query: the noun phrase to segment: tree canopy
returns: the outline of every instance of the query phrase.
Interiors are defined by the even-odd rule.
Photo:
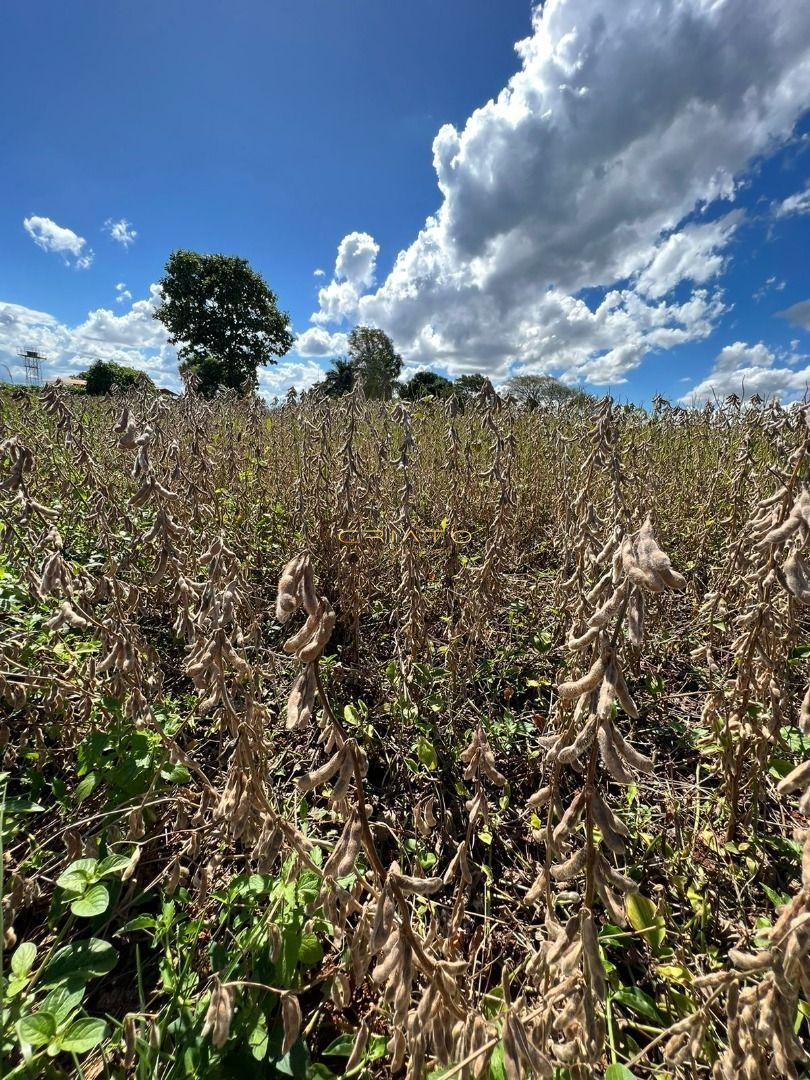
[[[327,371],[323,380],[315,386],[330,398],[339,398],[351,392],[354,386],[355,370],[350,360],[343,358],[337,358],[333,363],[333,367]]]
[[[398,391],[399,397],[404,400],[417,400],[425,396],[430,395],[439,398],[446,398],[452,394],[454,385],[450,380],[434,372],[428,370],[418,372],[407,382],[399,384]]]
[[[199,392],[209,397],[221,386],[241,390],[257,386],[257,366],[276,363],[276,358],[285,355],[293,345],[289,316],[277,307],[277,297],[246,260],[238,257],[178,250],[171,254],[161,281],[162,301],[153,316],[165,325],[181,360],[181,372],[197,375]]]
[[[593,401],[593,397],[579,388],[567,386],[550,375],[520,374],[512,377],[503,384],[502,391],[509,394],[518,401],[530,405],[541,405],[570,403],[587,404]]]
[[[391,338],[382,330],[360,325],[354,328],[349,336],[348,359],[353,371],[361,380],[366,397],[372,399],[390,399],[402,366],[402,359],[395,350]]]
[[[395,389],[400,399],[414,401],[426,396],[441,398],[454,396],[463,401],[480,393],[489,382],[482,373],[469,373],[451,380],[431,370],[419,371],[405,382],[396,382],[402,363],[401,357],[396,353],[390,338],[381,330],[358,326],[352,332],[349,339],[349,357],[335,359],[317,388],[328,397],[338,398],[351,392],[357,378],[362,382],[366,397],[388,399]],[[594,397],[577,387],[570,387],[549,375],[522,374],[511,377],[500,389],[501,396],[509,394],[517,401],[530,407],[568,403],[586,405],[594,401]]]
[[[145,384],[154,389],[154,383],[148,374],[137,369],[110,361],[105,361],[98,359],[87,370],[80,373],[79,377],[86,380],[85,393],[89,395],[101,395],[109,393],[114,389],[124,389],[138,383]]]
[[[351,392],[358,380],[367,398],[388,400],[392,397],[402,365],[402,359],[396,352],[391,338],[381,330],[365,326],[356,326],[349,335],[348,356],[335,359],[323,378],[314,388],[331,398],[339,398]]]
[[[461,376],[453,381],[453,393],[463,398],[473,397],[482,390],[487,380],[483,374],[477,373],[469,373]]]

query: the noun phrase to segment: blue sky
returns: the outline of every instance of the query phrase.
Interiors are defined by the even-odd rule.
[[[55,3],[5,0],[0,55],[0,100],[6,102],[0,181],[0,359],[19,381],[16,349],[36,346],[48,355],[48,376],[79,371],[95,355],[143,365],[164,385],[177,385],[175,355],[152,316],[164,261],[175,247],[242,255],[266,277],[299,335],[295,351],[261,377],[267,395],[313,384],[357,321],[381,326],[394,337],[410,372],[427,366],[452,376],[478,369],[500,384],[512,372],[539,371],[638,402],[660,391],[671,399],[740,390],[799,397],[810,380],[810,187],[810,4],[797,0],[673,0],[653,6],[643,0],[551,0],[535,11],[527,0],[413,0],[407,7],[374,0],[246,0],[226,7],[211,0]]]

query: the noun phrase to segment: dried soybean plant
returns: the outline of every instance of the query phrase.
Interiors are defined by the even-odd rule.
[[[475,410],[485,442],[486,465],[477,472],[476,480],[483,483],[486,520],[486,538],[479,564],[468,561],[456,577],[454,599],[458,614],[451,626],[447,664],[458,678],[471,670],[476,650],[497,622],[497,610],[503,589],[503,569],[509,562],[515,499],[513,488],[513,472],[516,450],[514,431],[514,411],[503,403],[487,380],[475,398]],[[458,504],[451,502],[449,509],[453,520],[458,520]]]
[[[768,941],[767,947],[754,953],[733,948],[728,956],[739,976],[727,993],[727,1017],[728,1047],[713,1069],[717,1080],[788,1078],[798,1080],[800,1065],[806,1061],[808,1055],[795,1034],[795,1021],[800,997],[810,1001],[810,828],[796,828],[795,838],[802,846],[800,888],[791,900],[783,906],[774,925],[762,934]],[[779,782],[778,793],[784,796],[799,792],[799,813],[810,819],[810,762],[808,758]],[[801,705],[798,727],[805,736],[810,736],[810,692],[808,688]],[[759,976],[759,981],[749,986],[742,985],[744,980]]]
[[[708,868],[737,904],[744,931],[713,911],[680,934],[686,904],[676,870],[645,852],[639,825],[618,808],[617,785],[651,814],[672,776],[691,799],[697,763],[716,760],[699,736],[701,697],[723,745],[720,767],[734,806],[713,805],[704,828],[773,830],[779,841],[808,815],[806,766],[793,767],[792,706],[810,589],[806,473],[807,410],[731,403],[699,412],[659,404],[652,416],[604,400],[587,408],[522,409],[485,388],[477,400],[390,406],[353,396],[335,404],[308,393],[273,408],[239,396],[159,398],[143,389],[94,402],[57,388],[0,402],[0,613],[10,624],[0,643],[3,766],[20,789],[38,760],[70,790],[77,783],[75,754],[137,734],[160,751],[159,768],[141,790],[107,806],[105,786],[50,814],[34,843],[26,833],[5,849],[6,913],[50,948],[45,909],[58,898],[54,884],[71,860],[112,849],[137,852],[110,925],[124,924],[134,897],[157,895],[223,943],[224,897],[254,874],[269,882],[309,878],[300,929],[324,943],[324,957],[305,978],[274,989],[280,1049],[305,1039],[313,1058],[338,1035],[352,1037],[345,1070],[421,1079],[438,1067],[458,1076],[596,1076],[612,1061],[677,1077],[716,1075],[796,1076],[804,1033],[792,1031],[807,986],[808,840],[800,888],[764,864],[767,883],[792,895],[758,953],[747,952],[766,912],[758,884],[716,859]],[[189,961],[200,979],[189,996],[213,1063],[243,1049],[245,1018],[266,999],[237,955],[229,975],[208,968],[203,950]],[[670,996],[644,934],[606,971],[600,923],[624,924],[629,895],[661,882],[674,898],[659,914],[689,979],[688,994]],[[132,1003],[120,1036],[128,1069],[136,1051],[171,1055],[180,1038]],[[655,1034],[634,1024],[616,988],[632,983],[647,992],[669,1024]],[[379,528],[382,521],[418,535],[418,543],[340,545],[339,529]],[[664,729],[642,722],[665,711],[679,715],[691,756],[681,763]],[[655,708],[637,688],[660,656],[675,679],[662,679]],[[798,805],[778,801],[771,779],[775,755],[792,762],[779,793],[799,793]],[[275,955],[281,940],[273,906],[255,922]],[[685,618],[684,576],[690,595],[708,593],[697,626]],[[667,754],[666,778],[636,746]],[[426,526],[443,534],[426,554]],[[164,1009],[168,999],[157,983],[148,990]],[[419,708],[398,708],[404,689]],[[173,769],[188,779],[167,787]]]
[[[396,601],[391,614],[391,622],[395,627],[395,645],[402,678],[403,693],[411,697],[415,663],[426,638],[423,587],[425,574],[419,552],[419,540],[416,530],[419,524],[415,514],[413,480],[415,444],[408,410],[403,403],[397,403],[391,418],[401,430],[401,446],[395,465],[400,477],[399,503],[396,525],[399,536],[400,582],[395,593]]]
[[[560,587],[574,590],[574,627],[566,646],[582,673],[557,685],[560,707],[557,733],[540,737],[545,753],[546,782],[529,801],[530,809],[548,808],[545,835],[545,865],[525,899],[545,906],[549,946],[544,962],[559,965],[561,977],[569,976],[581,963],[581,979],[565,1014],[566,1042],[552,1043],[551,1052],[561,1063],[586,1069],[596,1065],[602,1054],[605,1035],[603,1008],[607,988],[598,949],[594,904],[600,900],[613,923],[627,925],[621,897],[638,890],[635,881],[613,865],[613,857],[625,854],[629,830],[607,803],[605,782],[600,783],[600,761],[606,779],[625,786],[632,782],[636,772],[651,773],[654,762],[638,751],[620,730],[619,711],[634,720],[640,716],[625,679],[626,651],[643,647],[646,597],[687,585],[656,541],[649,515],[639,529],[631,531],[623,492],[625,480],[616,450],[616,434],[611,404],[606,401],[597,412],[591,433],[593,445],[581,468],[582,484],[575,504],[570,557],[575,571]],[[588,496],[598,468],[606,470],[611,498],[602,521]],[[581,901],[580,911],[564,927],[556,920],[554,887],[565,886],[565,901]],[[584,776],[580,786],[563,800],[563,778],[566,768]],[[577,827],[584,820],[584,834],[580,839]]]
[[[322,709],[320,739],[330,759],[298,780],[298,790],[305,795],[331,783],[328,803],[343,821],[343,829],[320,873],[323,883],[317,901],[331,921],[338,943],[348,935],[352,954],[351,982],[346,975],[336,976],[333,998],[345,1007],[369,971],[385,1007],[390,1010],[392,1069],[399,1069],[409,1048],[409,1075],[423,1076],[424,1041],[429,1025],[411,1023],[409,1013],[416,969],[430,980],[427,993],[436,1005],[458,998],[451,981],[435,982],[449,966],[429,959],[411,924],[407,896],[429,896],[443,886],[440,878],[416,878],[403,873],[396,861],[385,870],[375,847],[363,792],[363,781],[368,769],[366,755],[355,739],[348,736],[329,705],[318,670],[318,661],[334,626],[335,615],[326,598],[315,594],[311,558],[304,552],[288,563],[278,584],[277,617],[282,624],[300,607],[308,616],[303,626],[283,647],[304,665],[292,688],[288,705],[288,726],[302,727],[312,715],[316,688]],[[350,890],[340,882],[352,874],[361,854],[372,870],[374,885],[361,875]],[[359,1055],[369,1030],[360,1027],[352,1055]],[[352,929],[347,926],[351,915],[360,912]],[[430,1008],[434,1028],[440,1014]]]
[[[368,602],[368,544],[364,542],[362,526],[366,518],[362,508],[368,504],[368,491],[364,484],[365,464],[358,451],[358,429],[364,400],[361,380],[356,380],[353,390],[346,398],[345,425],[340,451],[339,477],[336,493],[336,511],[335,516],[339,546],[337,579],[338,583],[341,620],[349,629],[353,661],[357,662],[360,651],[360,620]]]
[[[810,494],[799,480],[807,450],[807,433],[801,430],[802,443],[792,456],[777,493],[761,501],[743,538],[755,540],[752,546],[737,545],[737,566],[741,562],[740,548],[747,554],[746,581],[757,590],[760,601],[756,619],[749,611],[737,621],[742,632],[733,645],[741,652],[744,662],[732,690],[732,702],[750,704],[761,699],[766,677],[769,709],[759,732],[738,724],[735,733],[747,750],[754,746],[760,775],[765,762],[763,750],[775,741],[786,718],[785,684],[786,654],[796,635],[796,608],[810,603],[805,550],[810,534]],[[797,828],[794,839],[802,845],[801,888],[782,908],[774,925],[761,933],[768,941],[768,947],[752,953],[733,948],[729,955],[741,983],[747,977],[762,976],[756,984],[742,988],[735,982],[727,994],[728,1047],[714,1069],[717,1078],[799,1077],[798,1065],[807,1057],[793,1030],[800,995],[810,996],[810,829]],[[778,794],[800,793],[799,812],[810,818],[810,761],[802,762],[778,783]],[[810,688],[800,704],[798,726],[803,735],[810,736]],[[729,785],[737,795],[745,751],[738,747]]]
[[[773,494],[759,500],[737,536],[730,542],[727,556],[715,587],[704,598],[703,617],[707,628],[703,643],[694,650],[693,659],[705,663],[713,685],[704,701],[703,718],[719,739],[728,813],[728,839],[736,837],[739,821],[756,822],[762,797],[768,760],[786,722],[789,660],[799,632],[801,608],[810,601],[803,551],[810,526],[810,497],[801,478],[806,473],[807,429],[799,433],[799,445],[788,455],[786,465],[778,474],[779,486]]]

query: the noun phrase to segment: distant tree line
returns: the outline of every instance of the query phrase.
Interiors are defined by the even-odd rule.
[[[181,375],[197,393],[210,397],[223,388],[242,394],[255,392],[258,385],[258,367],[276,363],[294,344],[289,315],[279,309],[276,295],[247,261],[238,257],[179,250],[169,256],[161,282],[161,301],[153,316],[164,324],[171,343],[177,346]],[[400,380],[403,362],[390,337],[381,329],[358,324],[348,336],[347,356],[337,358],[314,389],[329,398],[341,398],[359,383],[366,397],[374,400],[468,397],[480,392],[487,380],[482,373],[467,373],[454,380],[430,370],[418,371],[405,381]],[[522,374],[510,378],[499,391],[530,407],[569,402],[586,403],[594,399],[579,388],[568,386],[549,375]],[[84,374],[87,394],[105,394],[141,381],[153,387],[152,380],[143,371],[99,359]]]
[[[361,383],[366,398],[387,400],[396,397],[402,400],[415,401],[427,397],[443,399],[453,396],[467,398],[480,392],[487,380],[482,373],[465,374],[453,380],[431,370],[418,371],[406,381],[397,381],[402,365],[401,357],[396,353],[392,340],[381,330],[358,325],[349,336],[348,355],[333,361],[323,380],[315,385],[314,389],[330,398],[339,398],[351,392],[357,381]],[[512,377],[501,386],[501,392],[530,408],[565,403],[587,404],[594,398],[578,387],[569,387],[550,375],[523,374]]]

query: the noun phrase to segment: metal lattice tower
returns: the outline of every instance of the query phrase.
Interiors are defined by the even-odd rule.
[[[24,366],[26,384],[32,386],[40,386],[42,380],[41,367],[41,363],[47,359],[46,357],[35,350],[22,350],[17,354],[22,358]]]

